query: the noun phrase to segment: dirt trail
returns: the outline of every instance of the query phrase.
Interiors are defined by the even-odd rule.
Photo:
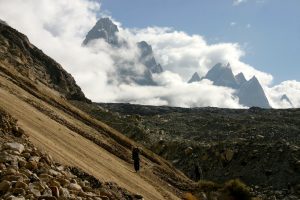
[[[29,135],[31,141],[39,148],[48,152],[58,161],[64,164],[76,166],[93,175],[103,181],[112,181],[134,193],[140,194],[146,199],[180,199],[166,189],[164,185],[151,177],[151,172],[147,171],[140,174],[133,173],[132,166],[88,140],[51,119],[47,116],[12,94],[11,94],[0,86],[0,106],[10,113],[13,116],[18,119],[18,123]],[[13,88],[19,90],[26,95],[31,95],[19,88]],[[1,83],[6,80],[1,77],[0,78]]]

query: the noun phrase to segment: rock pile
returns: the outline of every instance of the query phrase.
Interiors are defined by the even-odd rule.
[[[30,143],[26,136],[18,134],[20,129],[16,128],[16,121],[7,114],[0,110],[0,197],[1,200],[23,200],[27,199],[50,200],[62,199],[91,200],[126,199],[142,199],[142,196],[133,194],[124,189],[119,187],[114,183],[102,183],[94,177],[77,168],[60,165],[59,163],[55,163],[51,156],[40,151]],[[13,136],[15,135],[20,137]]]

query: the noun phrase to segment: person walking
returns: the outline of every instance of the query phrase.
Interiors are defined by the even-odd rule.
[[[132,158],[134,162],[134,168],[137,173],[140,169],[140,159],[139,157],[140,151],[138,147],[134,147],[132,151]]]

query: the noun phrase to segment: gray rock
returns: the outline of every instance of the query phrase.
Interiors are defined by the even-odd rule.
[[[20,153],[21,153],[23,152],[25,148],[24,145],[14,142],[12,143],[6,143],[4,146],[5,149],[8,149],[16,151]]]

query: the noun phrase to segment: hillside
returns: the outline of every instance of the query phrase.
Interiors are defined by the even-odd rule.
[[[65,165],[77,167],[103,182],[113,182],[131,192],[142,196],[146,199],[179,199],[183,192],[193,186],[192,182],[179,171],[172,167],[168,162],[139,145],[142,151],[142,171],[137,174],[132,171],[131,147],[137,145],[129,139],[100,121],[96,120],[70,104],[69,100],[78,100],[83,103],[91,103],[85,97],[70,74],[63,70],[61,66],[29,42],[27,37],[5,24],[0,24],[0,108],[18,120],[18,124],[37,148],[50,154],[55,161]]]
[[[229,179],[238,178],[259,191],[265,198],[274,196],[278,199],[284,199],[289,196],[296,195],[295,199],[299,199],[300,175],[300,109],[294,109],[281,110],[256,108],[244,109],[194,108],[159,107],[124,104],[102,104],[83,106],[82,108],[111,126],[124,133],[131,138],[143,144],[156,153],[168,160],[192,179],[197,179],[194,167],[199,165],[200,179],[210,180],[221,182]]]

